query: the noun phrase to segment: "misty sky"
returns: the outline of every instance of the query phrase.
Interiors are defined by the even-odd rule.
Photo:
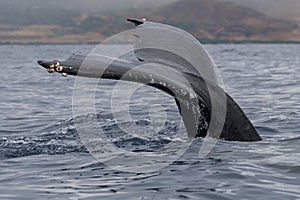
[[[23,6],[30,7],[28,6],[45,5],[50,5],[56,7],[74,10],[76,10],[88,12],[96,12],[106,10],[116,10],[133,8],[152,7],[158,6],[169,3],[174,2],[179,0],[162,0],[158,1],[154,0],[0,0],[1,5],[2,4],[8,4],[22,7]]]
[[[106,11],[135,8],[151,7],[151,8],[165,4],[166,4],[180,0],[0,0],[0,4],[12,4],[20,6],[50,5],[56,7],[68,9],[72,10],[76,10],[95,13],[100,12],[104,10]],[[221,1],[229,1],[237,3],[241,5],[249,6],[253,9],[275,16],[293,16],[300,17],[300,0],[218,0]]]
[[[124,9],[128,8],[147,7],[152,7],[157,6],[168,3],[178,1],[176,0],[162,0],[158,1],[154,0],[83,0],[72,0],[72,4],[69,4],[70,0],[56,0],[54,1],[52,0],[53,3],[60,2],[64,7],[72,9],[82,9],[91,11],[95,12],[99,10],[107,10]]]

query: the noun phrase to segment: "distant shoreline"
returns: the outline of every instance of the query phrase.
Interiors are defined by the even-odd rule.
[[[300,44],[300,41],[258,41],[260,40],[254,41],[240,41],[222,40],[204,40],[200,39],[199,42],[203,44]],[[77,42],[71,43],[66,43],[56,42],[58,43],[53,42],[49,43],[39,42],[28,42],[24,43],[20,42],[0,42],[0,45],[96,45],[101,43],[101,41],[99,42],[81,42],[75,43]]]

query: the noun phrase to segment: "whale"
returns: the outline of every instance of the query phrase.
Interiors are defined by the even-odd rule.
[[[135,27],[134,36],[137,38],[133,49],[116,58],[107,56],[100,53],[88,55],[78,54],[74,54],[65,60],[39,60],[38,64],[44,68],[50,73],[59,73],[64,76],[78,76],[82,77],[108,79],[141,83],[158,89],[170,95],[175,101],[189,137],[210,137],[222,140],[230,141],[253,142],[262,140],[259,134],[252,123],[238,104],[225,90],[222,86],[217,83],[217,78],[213,68],[214,63],[202,46],[193,36],[178,28],[169,25],[136,19],[128,19],[128,21],[134,23]],[[196,70],[195,65],[201,66],[202,73]],[[190,44],[190,48],[186,50],[182,50],[186,44]],[[172,33],[174,36],[173,40],[170,40]],[[173,51],[174,45],[177,45],[176,50]],[[187,56],[180,56],[180,52]],[[197,61],[193,63],[193,59]]]

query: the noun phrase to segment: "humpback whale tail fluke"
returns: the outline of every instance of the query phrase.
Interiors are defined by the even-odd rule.
[[[187,134],[191,137],[202,137],[209,136],[231,141],[259,141],[261,138],[252,124],[243,111],[233,99],[225,92],[220,83],[216,72],[214,63],[204,48],[194,37],[182,30],[172,26],[135,19],[128,19],[128,21],[133,23],[137,26],[132,35],[136,36],[133,49],[117,56],[108,54],[104,51],[98,51],[88,55],[74,55],[63,61],[54,60],[50,61],[39,60],[38,64],[47,69],[49,73],[57,72],[64,76],[69,75],[79,76],[93,78],[100,78],[136,82],[160,89],[170,95],[174,98],[186,128]]]

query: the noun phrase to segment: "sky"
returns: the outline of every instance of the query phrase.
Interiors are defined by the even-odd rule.
[[[8,3],[17,5],[22,6],[26,6],[43,5],[50,4],[54,6],[73,10],[77,10],[86,12],[95,13],[100,12],[104,10],[107,11],[125,9],[132,8],[153,7],[177,1],[179,0],[0,0],[1,4]],[[300,0],[218,0],[221,1],[229,1],[233,2],[250,7],[261,12],[268,14],[272,16],[283,17],[289,16],[294,17],[300,17]]]
[[[145,7],[149,7],[160,6],[160,5],[176,1],[178,0],[159,0],[161,1],[155,0],[83,0],[72,0],[72,4],[69,4],[70,0],[53,0],[50,2],[54,3],[58,2],[64,6],[65,7],[71,9],[80,9],[82,10],[95,12],[99,10],[111,10],[128,8]]]
[[[0,0],[1,5],[2,4],[8,4],[22,6],[49,5],[49,4],[53,6],[63,8],[88,12],[96,12],[104,10],[116,10],[132,8],[145,7],[153,7],[177,1],[178,0],[121,0]]]

